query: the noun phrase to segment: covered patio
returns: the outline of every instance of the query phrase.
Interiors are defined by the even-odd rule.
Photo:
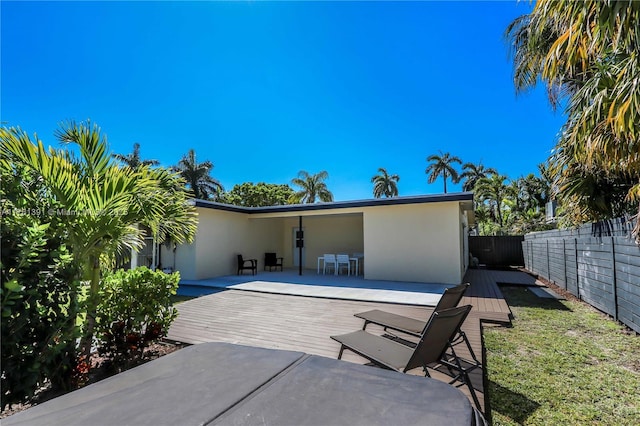
[[[467,268],[469,259],[467,235],[473,220],[473,193],[468,193],[416,196],[324,203],[260,207],[242,207],[201,200],[195,200],[199,221],[195,241],[191,244],[176,245],[169,241],[159,247],[158,258],[163,269],[179,271],[183,280],[200,280],[234,274],[238,268],[237,256],[256,259],[258,269],[263,270],[265,253],[274,253],[283,258],[283,267],[297,269],[306,275],[315,274],[324,254],[346,254],[357,267],[358,273],[368,280],[389,280],[415,282],[459,284]]]

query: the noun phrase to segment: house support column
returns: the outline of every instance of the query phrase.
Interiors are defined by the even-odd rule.
[[[304,240],[302,228],[302,216],[299,216],[299,224],[298,229],[300,234],[296,236],[296,243],[299,253],[299,275],[302,276],[302,266],[303,260],[302,258],[303,254],[303,250]]]

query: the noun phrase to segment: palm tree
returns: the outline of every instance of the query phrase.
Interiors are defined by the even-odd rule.
[[[494,216],[501,231],[504,225],[503,205],[505,201],[511,193],[511,192],[508,186],[505,182],[508,178],[503,175],[495,174],[488,177],[482,178],[477,182],[476,189],[478,195],[483,202],[487,202],[490,208],[490,210]]]
[[[480,236],[484,236],[495,235],[497,232],[497,226],[493,218],[492,212],[487,205],[483,204],[478,204],[475,209],[474,213],[478,228],[478,232]]]
[[[297,177],[291,180],[292,184],[302,188],[294,194],[294,198],[299,202],[304,203],[315,203],[317,199],[322,202],[329,202],[333,201],[333,195],[328,189],[324,180],[328,178],[328,174],[326,171],[322,171],[316,174],[312,175],[305,171],[300,171]]]
[[[210,176],[211,171],[214,166],[212,162],[208,160],[197,164],[195,151],[191,148],[188,153],[183,157],[173,169],[181,175],[187,183],[187,187],[193,192],[196,199],[207,199],[211,198],[218,199],[225,190],[219,181]]]
[[[485,168],[481,163],[477,164],[471,163],[466,163],[462,165],[464,172],[460,176],[460,178],[464,178],[466,180],[463,184],[463,191],[473,191],[476,185],[477,181],[488,176],[492,174],[497,174],[497,171],[493,168]]]
[[[374,185],[373,192],[374,198],[389,197],[393,197],[398,195],[398,191],[397,184],[400,178],[397,174],[389,175],[385,168],[378,168],[379,174],[375,175],[371,178],[371,181]]]
[[[143,168],[137,171],[129,167],[122,168],[113,163],[104,137],[98,126],[89,122],[76,124],[72,120],[57,131],[56,136],[63,143],[77,145],[81,155],[77,157],[64,150],[45,149],[41,141],[32,142],[27,134],[18,128],[0,128],[1,154],[0,167],[10,169],[17,167],[24,167],[38,174],[63,211],[49,214],[64,214],[69,223],[66,239],[74,257],[81,264],[83,277],[89,281],[85,327],[80,346],[86,360],[89,356],[92,342],[97,307],[99,303],[99,289],[102,267],[104,259],[114,259],[115,255],[127,249],[140,248],[145,236],[139,225],[146,225],[159,243],[169,237],[177,243],[191,242],[195,234],[197,219],[194,208],[187,205],[188,196],[178,176],[164,169],[153,169]]]
[[[518,178],[515,182],[512,182],[516,189],[517,195],[520,201],[521,206],[521,210],[539,210],[544,209],[546,204],[549,199],[549,195],[550,189],[547,183],[547,181],[530,173],[528,176]]]
[[[150,166],[156,166],[160,164],[159,161],[151,159],[152,160],[141,160],[140,155],[140,144],[134,142],[132,153],[124,155],[125,154],[118,154],[116,153],[112,154],[112,157],[129,167],[136,170],[141,167]]]
[[[506,37],[512,47],[516,90],[522,91],[535,86],[539,80],[546,84],[552,105],[556,106],[561,99],[567,99],[567,121],[563,127],[555,150],[550,160],[554,188],[558,189],[560,198],[571,199],[588,207],[589,203],[584,194],[568,195],[565,189],[571,187],[582,175],[603,177],[609,180],[616,180],[625,177],[635,183],[627,191],[627,199],[640,202],[640,129],[637,118],[640,101],[640,64],[637,59],[640,43],[638,32],[640,25],[640,5],[636,2],[621,2],[610,0],[585,0],[580,2],[539,0],[529,15],[517,19],[507,28]],[[635,227],[636,238],[640,240],[640,214]],[[593,210],[590,215],[596,219],[603,211]]]
[[[442,153],[440,150],[440,155],[435,154],[429,156],[426,160],[430,163],[424,172],[428,175],[428,183],[434,183],[441,174],[444,182],[444,193],[447,193],[447,178],[450,177],[453,183],[458,183],[460,179],[457,171],[453,168],[452,164],[454,163],[463,164],[459,157],[450,155],[450,153]]]

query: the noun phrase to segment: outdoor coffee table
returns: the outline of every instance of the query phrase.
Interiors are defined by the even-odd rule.
[[[429,378],[419,377],[297,352],[276,350],[221,343],[205,343],[185,348],[133,369],[36,406],[2,420],[4,425],[220,425],[402,425],[409,424],[432,425],[473,425],[482,420],[465,396],[454,387]]]

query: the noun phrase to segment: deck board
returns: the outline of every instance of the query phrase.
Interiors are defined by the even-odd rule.
[[[379,309],[405,316],[426,320],[432,312],[432,308],[410,305],[320,298],[236,290],[227,290],[176,304],[179,314],[170,329],[166,339],[192,344],[213,341],[219,341],[267,348],[300,351],[316,355],[336,358],[340,348],[339,344],[328,336],[348,333],[361,328],[364,323],[353,314],[373,309]],[[511,312],[497,284],[506,280],[527,281],[527,277],[505,274],[501,271],[479,270],[469,270],[465,276],[465,282],[472,284],[460,304],[471,304],[473,308],[463,328],[477,357],[483,356],[481,323],[486,322],[502,324],[510,324]],[[482,369],[475,369],[471,378],[481,403],[484,408],[484,391]],[[343,360],[365,364],[366,360],[346,350]],[[372,333],[383,334],[382,328],[370,324],[366,329]],[[466,358],[471,358],[466,348],[459,347],[460,355]],[[448,381],[446,375],[435,372],[433,376],[444,381]],[[464,386],[459,389],[469,397],[469,391]],[[411,374],[422,374],[417,369]]]

